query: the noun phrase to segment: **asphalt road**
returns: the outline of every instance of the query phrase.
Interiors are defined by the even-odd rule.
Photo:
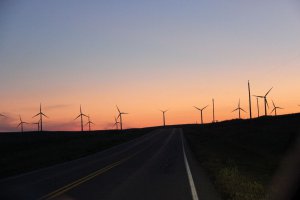
[[[96,154],[73,161],[47,168],[14,177],[8,178],[0,181],[0,199],[14,199],[12,200],[25,199],[32,200],[37,199],[41,200],[52,199],[79,200],[99,200],[106,199],[137,200],[181,199],[188,200],[207,199],[211,200],[219,198],[209,180],[198,164],[185,141],[183,133],[181,129],[160,129],[128,142],[114,147]]]

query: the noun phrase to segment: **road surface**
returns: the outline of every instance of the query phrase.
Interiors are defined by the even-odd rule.
[[[201,169],[191,153],[185,141],[183,133],[181,129],[166,128],[168,129],[159,129],[126,143],[114,147],[93,155],[69,162],[17,176],[5,179],[0,181],[0,199],[26,199],[31,200],[36,199],[41,200],[54,199],[77,200],[98,200],[102,199],[117,200],[149,200],[170,199],[174,200],[178,199],[190,200],[207,199],[211,200],[219,198],[211,184]]]

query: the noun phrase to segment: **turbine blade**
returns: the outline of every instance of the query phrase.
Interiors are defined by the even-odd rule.
[[[240,108],[237,108],[232,111],[233,112],[234,112],[238,110]]]
[[[271,114],[274,112],[275,108],[275,106],[270,113]]]
[[[272,99],[272,103],[274,107],[276,107],[273,101]]]
[[[203,108],[201,109],[203,110],[208,107],[208,105]]]
[[[83,116],[87,117],[88,119],[88,116],[84,114],[80,114]]]
[[[195,106],[193,107],[197,109],[197,110],[201,110],[201,109]]]
[[[242,108],[239,109],[246,113],[246,111]]]
[[[48,116],[43,113],[41,113],[42,115],[48,118],[50,118]]]
[[[269,109],[269,107],[268,102],[266,98],[266,104]]]
[[[74,120],[78,119],[81,115],[78,115]]]
[[[273,87],[265,94],[265,98],[273,88]]]
[[[117,105],[116,105],[118,112],[121,113],[121,112],[118,107]]]
[[[33,118],[39,115],[40,113],[37,114],[32,117]]]

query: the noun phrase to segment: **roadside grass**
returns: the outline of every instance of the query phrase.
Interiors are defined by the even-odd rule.
[[[150,132],[154,128],[147,128],[145,129],[135,129],[125,130],[121,132],[119,131],[107,131],[77,132],[26,132],[22,134],[20,133],[0,133],[0,178],[11,176],[45,167],[83,157],[103,150],[119,144],[123,143]]]
[[[283,116],[262,118],[250,120],[235,120],[217,123],[213,124],[184,126],[184,132],[187,140],[200,163],[210,176],[217,190],[224,199],[237,200],[260,200],[267,199],[266,194],[270,183],[275,172],[286,152],[297,136],[300,125],[300,114]]]

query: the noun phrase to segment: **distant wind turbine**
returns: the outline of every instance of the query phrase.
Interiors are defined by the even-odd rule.
[[[2,117],[5,117],[6,119],[6,116],[0,113],[1,118]]]
[[[23,133],[24,132],[23,125],[24,124],[29,124],[26,122],[22,121],[22,119],[20,115],[19,116],[20,122],[17,127],[21,126],[21,132]]]
[[[125,114],[129,114],[127,113],[119,111],[121,110],[117,107],[119,106],[116,106],[119,114],[117,118],[118,120],[120,117],[120,129],[123,130],[123,126],[122,115]]]
[[[96,125],[91,121],[90,120],[90,116],[88,114],[88,122],[87,121],[86,126],[88,123],[89,126],[89,131],[91,131],[91,124],[92,124]]]
[[[83,133],[83,116],[88,117],[88,116],[82,113],[81,104],[80,107],[80,113],[74,120],[78,119],[80,116],[81,120],[81,130]]]
[[[270,114],[272,114],[275,110],[275,116],[277,116],[277,109],[283,109],[283,108],[276,106],[274,102],[273,101],[272,99],[273,108]]]
[[[231,112],[233,112],[238,111],[239,115],[239,119],[241,119],[241,111],[240,113],[241,109],[243,112],[247,112],[242,108],[240,106],[240,98],[239,100],[238,107]]]
[[[40,125],[40,130],[42,133],[43,129],[43,116],[48,117],[46,118],[50,118],[47,116],[42,112],[41,103],[40,104],[40,109],[39,113],[38,113],[34,116],[33,117],[33,118],[37,116],[40,116],[40,121],[39,119]]]
[[[193,107],[200,111],[201,115],[201,124],[203,124],[203,110],[208,107],[208,105],[202,108],[199,108],[195,106]]]
[[[214,98],[212,99],[213,111],[213,124],[215,121],[215,111],[214,102]]]
[[[40,123],[38,122],[34,123],[31,124],[37,125],[37,131],[41,130],[40,129]]]
[[[259,107],[259,97],[256,97],[257,103],[257,111],[258,117],[260,117],[260,113],[259,110],[260,112]]]
[[[251,102],[251,93],[249,79],[248,81],[248,88],[249,102],[249,109],[250,119],[252,119],[252,110],[251,105],[252,107]]]
[[[273,87],[263,96],[253,95],[256,97],[263,98],[264,100],[265,114],[266,117],[267,115],[267,107],[270,107],[268,105],[267,96],[272,89]]]
[[[169,110],[159,110],[162,112],[163,116],[163,124],[164,128],[166,123],[165,122],[165,113]]]
[[[114,118],[115,122],[114,125],[116,128],[117,131],[118,129],[118,125],[119,123],[117,118],[115,116]]]

